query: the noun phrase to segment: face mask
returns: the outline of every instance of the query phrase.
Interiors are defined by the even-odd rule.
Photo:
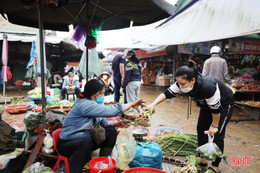
[[[190,84],[188,87],[184,88],[179,88],[182,90],[180,91],[184,93],[188,93],[193,89],[193,85],[191,88]]]
[[[103,79],[107,80],[106,79],[109,77],[107,75],[103,75]]]
[[[102,104],[104,101],[104,97],[95,96],[97,97],[96,103],[97,101],[98,104]]]
[[[69,80],[73,80],[75,78],[69,78]]]

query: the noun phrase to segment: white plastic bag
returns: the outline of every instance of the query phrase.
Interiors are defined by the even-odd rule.
[[[44,145],[43,148],[43,152],[47,154],[50,154],[54,151],[52,147],[53,147],[53,139],[49,132],[49,130],[46,130],[46,134],[47,134],[45,138],[44,139],[44,143],[43,141]]]
[[[201,155],[202,157],[206,158],[206,159],[211,161],[215,161],[215,160],[217,157],[221,157],[222,155],[222,153],[218,146],[214,143],[213,144],[214,136],[212,138],[208,133],[208,138],[209,142],[208,143],[201,146],[196,149]]]
[[[128,165],[134,158],[136,150],[135,145],[135,140],[133,136],[133,131],[134,127],[132,126],[128,127],[130,128],[125,128],[121,130],[117,138],[117,139],[116,143],[119,156],[118,158],[117,167],[121,170],[127,169],[128,167]]]

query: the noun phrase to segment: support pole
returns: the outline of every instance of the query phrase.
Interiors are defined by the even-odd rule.
[[[87,39],[86,37],[87,41],[87,44],[85,45],[86,47],[86,84],[88,81],[88,41],[89,31],[89,27],[87,27],[86,31],[87,35]],[[88,18],[89,4],[89,0],[87,0],[86,15],[87,13],[86,17],[87,15],[86,20]]]
[[[46,112],[45,108],[46,104],[45,91],[45,71],[44,67],[45,67],[44,61],[44,57],[43,48],[44,47],[43,42],[44,44],[43,35],[43,27],[42,10],[42,0],[39,0],[38,3],[38,16],[39,32],[39,36],[40,50],[40,54],[41,72],[41,82],[42,100],[42,112],[44,128],[45,128],[45,116]]]

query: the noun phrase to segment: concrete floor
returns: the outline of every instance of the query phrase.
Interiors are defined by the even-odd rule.
[[[240,109],[236,108],[233,114],[232,119],[234,121],[229,123],[226,130],[225,146],[225,150],[224,155],[227,155],[227,160],[230,166],[238,173],[256,173],[260,172],[258,167],[260,164],[260,121],[248,121],[248,117],[243,116]],[[193,102],[192,107],[192,112],[189,119],[187,119],[187,98],[181,96],[164,102],[159,105],[155,108],[156,112],[151,119],[152,123],[152,127],[149,128],[153,130],[159,127],[172,127],[180,130],[185,133],[189,133],[196,134],[196,127],[199,111],[199,107],[196,106],[195,102]],[[140,98],[144,99],[148,104],[152,102],[164,89],[159,87],[149,86],[141,86]],[[23,118],[26,114],[12,115],[8,115],[8,114],[2,117],[10,123],[19,127],[19,128],[23,128]],[[231,166],[232,160],[237,157],[251,157],[250,161],[250,165],[246,166]],[[231,172],[227,166],[221,161],[220,167],[221,171],[225,173]],[[11,91],[7,90],[7,96],[19,96],[19,90],[13,90]],[[27,96],[27,91],[21,91],[21,95]],[[167,172],[170,170],[168,168]]]

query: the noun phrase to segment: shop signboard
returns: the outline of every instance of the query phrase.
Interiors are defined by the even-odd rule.
[[[260,54],[260,41],[239,41],[229,40],[229,51],[232,53],[251,54]]]
[[[178,45],[178,53],[189,54],[197,54],[210,55],[210,48],[215,45],[219,45],[218,46],[222,47],[222,43],[219,41],[215,42],[217,41],[211,41],[211,42],[195,43],[190,44]]]
[[[244,41],[244,49],[243,53],[248,54],[260,54],[260,41]]]
[[[235,52],[233,53],[237,52],[236,53],[244,51],[243,50],[243,46],[244,46],[243,42],[239,41],[231,40],[230,38],[229,43],[229,51],[231,52]]]

